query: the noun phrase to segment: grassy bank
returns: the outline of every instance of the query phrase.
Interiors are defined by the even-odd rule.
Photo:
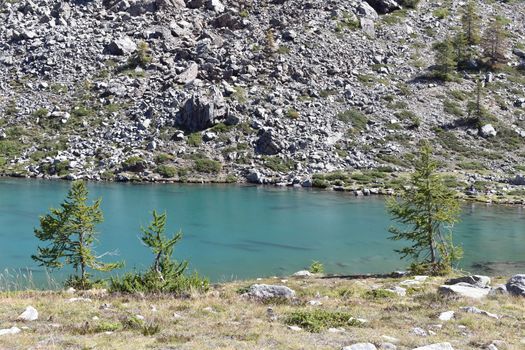
[[[501,295],[488,297],[479,301],[467,299],[444,297],[437,293],[437,288],[443,282],[443,278],[430,278],[423,282],[407,287],[407,293],[404,297],[383,289],[401,285],[403,279],[370,279],[316,278],[279,280],[275,279],[234,282],[215,285],[205,294],[194,294],[182,299],[169,296],[136,296],[110,295],[103,291],[73,292],[53,292],[21,291],[0,294],[0,329],[16,326],[23,330],[18,334],[0,336],[0,349],[290,349],[337,349],[359,342],[370,342],[379,345],[386,342],[396,343],[398,349],[410,349],[423,345],[448,341],[457,349],[483,349],[491,343],[498,344],[498,349],[523,349],[525,340],[523,330],[525,319],[525,299]],[[284,284],[297,292],[297,299],[290,301],[274,300],[270,302],[249,300],[241,295],[251,283]],[[31,322],[15,321],[29,304],[39,310],[39,319]],[[459,307],[473,306],[497,315],[498,319],[483,315],[464,312]],[[455,318],[449,321],[438,320],[440,312],[455,311]],[[494,278],[492,285],[505,282],[506,278]],[[428,336],[418,335],[415,327],[423,329]],[[297,326],[302,330],[294,330],[289,326]]]

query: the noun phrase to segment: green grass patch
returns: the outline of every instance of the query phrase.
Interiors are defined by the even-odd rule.
[[[315,332],[315,333],[323,331],[329,328],[360,326],[361,322],[352,318],[352,315],[346,312],[336,311],[331,311],[319,309],[313,310],[300,310],[294,311],[288,314],[285,320],[285,324],[298,326],[310,332]]]

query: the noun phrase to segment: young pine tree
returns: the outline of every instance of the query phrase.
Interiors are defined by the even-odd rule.
[[[499,65],[506,62],[506,58],[505,56],[508,49],[507,41],[508,33],[505,29],[505,19],[500,16],[496,16],[496,17],[487,28],[484,33],[481,45],[482,46],[484,55],[487,60],[490,67],[495,68]]]
[[[40,228],[34,231],[37,238],[50,243],[46,247],[38,247],[38,252],[31,257],[42,266],[53,268],[61,268],[65,265],[71,265],[77,273],[70,277],[65,284],[82,289],[87,289],[92,285],[88,269],[100,271],[109,271],[121,266],[121,263],[102,263],[92,250],[97,234],[94,227],[103,221],[103,217],[100,207],[100,198],[91,205],[87,205],[88,191],[85,182],[75,180],[65,200],[58,209],[52,208],[49,214],[40,217]]]
[[[402,254],[402,258],[409,257],[413,259],[411,270],[416,273],[428,273],[434,275],[441,275],[451,272],[453,262],[459,259],[462,254],[461,249],[453,245],[451,229],[452,225],[459,220],[460,209],[459,204],[452,191],[445,186],[441,177],[437,174],[438,164],[432,157],[432,150],[430,144],[424,143],[420,150],[419,159],[416,164],[415,171],[410,178],[410,188],[403,190],[399,199],[392,199],[387,202],[387,209],[396,221],[401,224],[403,228],[392,227],[388,230],[392,234],[391,239],[396,240],[408,241],[411,245],[395,251]]]
[[[448,36],[443,42],[440,42],[434,45],[435,57],[437,68],[438,77],[445,81],[450,80],[453,73],[457,67],[458,63],[456,59],[456,54],[451,40]]]
[[[177,264],[172,258],[174,247],[182,238],[182,232],[178,232],[171,237],[166,237],[165,230],[167,215],[166,213],[158,214],[154,209],[153,214],[153,220],[147,228],[141,228],[142,232],[142,236],[141,239],[145,245],[151,249],[155,255],[153,264],[151,270],[155,272],[161,281],[176,278],[184,273],[188,265],[187,260]]]
[[[461,17],[461,21],[464,35],[469,46],[470,45],[475,45],[479,44],[480,40],[480,16],[478,15],[478,11],[477,6],[474,0],[469,0],[465,6]]]

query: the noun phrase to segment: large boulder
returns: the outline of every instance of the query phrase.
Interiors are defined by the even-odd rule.
[[[361,17],[370,19],[374,21],[378,19],[380,17],[379,16],[375,9],[366,2],[362,1],[357,8],[357,14]]]
[[[259,138],[256,142],[256,146],[255,151],[260,154],[267,155],[275,155],[281,152],[282,146],[275,136],[273,130],[268,128],[269,129],[261,129],[258,134]]]
[[[445,283],[447,285],[452,285],[460,283],[465,283],[478,287],[482,288],[486,288],[490,286],[491,281],[490,277],[486,276],[478,275],[473,275],[469,276],[464,276],[447,280]]]
[[[176,118],[176,123],[189,132],[195,132],[204,130],[214,125],[216,120],[227,117],[228,111],[222,94],[218,89],[214,89],[212,93],[208,95],[195,94],[184,103]]]
[[[490,288],[480,288],[467,283],[460,283],[452,285],[443,285],[439,287],[438,292],[444,295],[452,295],[470,298],[476,299],[480,299],[485,297],[490,293]]]
[[[369,4],[379,13],[384,14],[388,13],[401,9],[401,6],[394,0],[366,0],[368,4]]]
[[[280,299],[292,299],[295,295],[295,291],[285,286],[275,285],[257,284],[251,285],[246,295],[249,297],[259,299],[271,299],[275,298]]]
[[[525,175],[516,175],[514,179],[512,179],[509,181],[512,185],[516,185],[523,186],[525,185]]]
[[[511,294],[517,296],[524,296],[525,298],[525,274],[517,274],[519,275],[515,275],[509,279],[506,285],[507,291]]]
[[[109,44],[105,46],[103,53],[110,55],[118,55],[116,56],[131,54],[137,50],[137,46],[131,38],[127,37],[121,37],[123,38],[116,39],[110,42]]]
[[[497,135],[497,131],[495,129],[492,124],[487,124],[483,126],[482,126],[479,131],[480,136],[481,136],[485,138],[495,137]]]

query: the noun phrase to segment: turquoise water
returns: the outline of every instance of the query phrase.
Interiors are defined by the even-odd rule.
[[[98,227],[101,233],[97,252],[116,251],[119,259],[126,260],[126,269],[142,269],[150,265],[151,255],[139,240],[140,226],[149,224],[152,209],[168,212],[168,232],[183,231],[185,237],[175,250],[175,257],[190,260],[191,267],[215,281],[276,275],[287,275],[306,267],[314,260],[322,261],[327,272],[346,274],[387,272],[406,268],[406,263],[392,250],[400,244],[388,240],[387,228],[391,223],[381,198],[357,198],[348,194],[305,190],[246,186],[141,184],[88,184],[93,199],[101,197],[105,222]],[[476,272],[512,272],[525,266],[525,210],[521,208],[469,204],[464,206],[462,222],[456,226],[456,241],[463,245],[465,252],[462,268]],[[63,200],[70,186],[69,182],[8,179],[1,179],[0,184],[0,271],[6,268],[13,270],[30,268],[37,277],[43,275],[43,270],[34,264],[30,257],[40,242],[33,236],[33,228],[38,225],[38,217]]]

